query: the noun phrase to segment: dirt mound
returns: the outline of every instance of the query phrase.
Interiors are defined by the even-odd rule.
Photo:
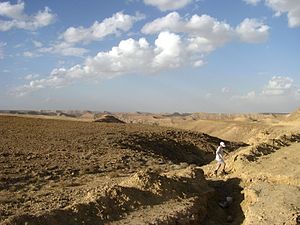
[[[125,123],[125,122],[119,119],[112,115],[102,115],[101,117],[94,120],[94,122],[98,122],[111,123]]]
[[[125,135],[123,137],[116,141],[116,143],[120,148],[125,149],[133,149],[139,151],[143,151],[157,155],[162,156],[162,157],[175,163],[185,162],[190,164],[193,163],[198,165],[202,165],[207,163],[214,159],[214,153],[216,148],[222,140],[218,138],[201,133],[184,131],[168,130],[163,132],[157,133],[142,133],[142,132],[133,134]],[[239,147],[246,146],[246,144],[237,142],[225,142],[229,151],[237,150]]]
[[[203,171],[198,168],[189,167],[172,171],[172,176],[162,175],[149,171],[141,171],[125,179],[119,184],[105,189],[100,192],[95,188],[75,203],[62,209],[57,209],[46,212],[16,215],[10,218],[1,224],[29,224],[36,225],[43,224],[47,225],[58,224],[70,225],[83,224],[150,224],[168,224],[172,223],[181,224],[185,224],[191,222],[201,222],[205,217],[207,213],[205,206],[207,202],[209,194],[212,190],[208,186],[204,177]],[[139,217],[142,212],[143,217]]]
[[[87,112],[83,112],[82,116],[81,114],[79,118],[84,119],[92,120],[95,119],[95,113],[88,111]]]
[[[287,115],[286,118],[287,121],[300,121],[300,108],[295,111]]]

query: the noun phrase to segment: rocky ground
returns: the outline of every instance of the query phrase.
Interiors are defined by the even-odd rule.
[[[288,136],[284,136],[276,140],[270,140],[270,142],[241,148],[235,152],[230,153],[227,157],[227,174],[220,177],[225,182],[235,179],[239,179],[242,188],[243,200],[240,205],[244,216],[243,225],[262,224],[281,224],[292,225],[300,224],[300,157],[299,153],[300,145],[300,135],[295,135]],[[202,167],[205,172],[208,180],[219,180],[220,176],[216,177],[211,174],[215,166],[211,163]]]
[[[147,223],[155,218],[156,224],[182,219],[182,225],[187,221],[200,221],[206,217],[206,207],[208,195],[211,191],[204,178],[203,171],[198,167],[209,162],[213,159],[213,152],[221,139],[200,133],[160,127],[135,124],[82,122],[47,119],[6,116],[0,116],[0,164],[1,168],[0,181],[0,224],[99,224],[116,223],[121,220],[120,224],[130,223],[129,214],[141,220],[130,224]],[[243,145],[243,143],[225,142],[232,151]],[[146,215],[141,218],[138,213]],[[197,210],[202,207],[203,213]],[[175,174],[167,174],[175,171]]]
[[[112,115],[96,118],[90,112],[84,122],[74,118],[66,120],[56,117],[44,118],[4,115],[0,116],[0,225],[25,224],[29,225],[48,224],[164,224],[299,224],[300,217],[299,144],[300,139],[297,113],[287,119],[266,120],[263,116],[242,122],[234,117],[217,119],[212,123],[216,126],[221,126],[228,140],[224,140],[230,153],[226,158],[228,174],[211,175],[215,165],[214,152],[221,139],[199,132],[200,128],[214,134],[219,129],[205,126],[212,118],[205,122],[202,117],[192,131],[185,126],[185,130],[158,126],[152,120],[144,123],[155,125],[147,125],[130,118],[130,123],[120,115],[115,120]],[[237,127],[240,139],[246,143],[239,141],[232,129],[238,123]],[[184,122],[177,122],[175,126],[180,127]],[[250,124],[252,128],[247,132]],[[175,124],[166,124],[170,127]]]

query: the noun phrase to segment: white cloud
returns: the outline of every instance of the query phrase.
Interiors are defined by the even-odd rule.
[[[30,57],[43,53],[47,53],[58,54],[65,56],[71,56],[82,57],[86,55],[89,51],[88,49],[81,47],[77,47],[77,44],[86,43],[91,41],[95,41],[100,40],[106,36],[112,34],[118,35],[119,33],[129,31],[132,27],[135,22],[141,20],[145,16],[137,12],[135,16],[127,15],[122,12],[114,13],[111,17],[105,19],[101,22],[96,21],[93,25],[87,28],[81,27],[71,27],[61,34],[59,38],[56,42],[44,47],[42,43],[37,41],[33,41],[33,44],[39,49],[36,49],[36,53],[32,52],[25,52],[23,56]]]
[[[1,2],[0,5],[0,15],[6,17],[13,19],[22,19],[24,18],[24,14],[23,13],[25,5],[24,2],[19,2],[15,5],[11,5],[10,2]]]
[[[247,100],[256,100],[254,99],[258,96],[257,95],[255,91],[251,91],[246,94],[244,95],[236,95],[231,97],[231,99],[236,100],[234,99]]]
[[[291,94],[294,88],[293,85],[293,79],[289,78],[291,77],[273,76],[266,86],[264,88],[262,92],[263,95],[273,96],[282,95],[287,95]]]
[[[199,60],[192,61],[191,58],[198,58],[191,54],[179,35],[168,32],[161,32],[158,36],[153,45],[150,45],[145,38],[140,38],[139,40],[129,39],[121,41],[118,46],[112,47],[111,51],[104,52],[100,52],[94,57],[87,58],[83,64],[74,66],[68,69],[63,68],[55,69],[53,70],[48,78],[33,80],[28,84],[15,90],[16,95],[22,95],[29,92],[43,88],[50,87],[64,86],[69,84],[76,80],[84,79],[85,80],[98,80],[114,78],[114,77],[126,74],[141,74],[154,73],[163,70],[171,69],[188,64],[192,62],[199,66],[203,64],[203,62]]]
[[[37,74],[29,74],[25,76],[24,79],[27,80],[32,80],[37,78],[40,76]]]
[[[38,48],[40,49],[36,50],[41,53],[47,53],[58,54],[66,56],[74,56],[81,57],[85,55],[88,51],[87,49],[78,47],[74,47],[72,44],[64,42],[60,42],[62,43],[57,43],[53,44],[49,47]]]
[[[63,87],[72,83],[72,77],[71,75],[74,70],[79,66],[77,65],[68,70],[64,68],[54,69],[47,78],[37,79],[34,80],[34,74],[32,78],[30,75],[28,77],[26,76],[30,82],[29,83],[22,86],[16,88],[10,91],[10,94],[15,95],[13,96],[21,97],[27,94],[38,90],[41,89],[49,87],[52,88],[59,88]],[[75,71],[74,76],[76,73]],[[39,77],[39,75],[36,76]]]
[[[277,16],[281,15],[283,13],[287,13],[288,23],[289,27],[293,28],[295,27],[299,27],[300,25],[300,1],[298,0],[265,0],[267,5],[272,8],[275,12]]]
[[[242,110],[253,111],[257,111],[258,108],[260,112],[285,112],[287,109],[292,110],[292,108],[299,107],[300,93],[296,91],[299,90],[299,84],[295,84],[292,78],[284,76],[274,76],[268,81],[267,81],[266,85],[258,89],[250,91],[244,95],[236,95],[231,97],[230,99],[235,105],[235,107],[239,107]]]
[[[144,0],[144,2],[145,4],[154,6],[158,8],[162,11],[174,10],[182,8],[191,3],[194,0],[175,0],[177,1],[171,0]]]
[[[204,61],[200,59],[201,60],[196,60],[193,64],[194,67],[200,67],[204,65],[206,63]]]
[[[262,1],[260,0],[242,0],[248,4],[252,5],[256,5],[260,2]]]
[[[4,48],[6,45],[6,43],[4,42],[0,42],[0,59],[3,59],[5,54],[4,53]]]
[[[43,46],[43,43],[38,41],[33,40],[32,43],[33,43],[35,47],[39,48]]]
[[[147,39],[142,38],[137,41],[131,38],[126,40],[121,41],[118,46],[113,47],[110,51],[106,52],[100,52],[93,58],[88,58],[85,63],[85,68],[88,74],[93,74],[101,78],[112,78],[119,75],[129,73],[135,73],[145,71],[150,71],[151,66],[154,55],[153,49],[146,40]]]
[[[70,27],[60,36],[65,42],[74,44],[80,42],[87,43],[87,42],[100,40],[104,37],[108,35],[113,34],[117,35],[121,32],[129,31],[135,22],[140,20],[144,18],[144,15],[137,13],[136,16],[127,15],[122,12],[118,12],[111,17],[105,19],[101,22],[96,21],[93,25],[87,28],[81,27]]]
[[[189,43],[188,48],[192,51],[206,53],[213,51],[217,48],[222,46],[236,37],[240,38],[242,41],[250,43],[257,43],[265,41],[268,37],[269,31],[269,27],[262,22],[255,19],[251,19],[247,18],[238,25],[236,29],[232,28],[229,24],[224,21],[220,21],[208,15],[194,15],[189,19],[183,18],[176,12],[172,12],[165,16],[166,17],[159,18],[147,24],[142,28],[142,32],[146,34],[154,34],[163,31],[168,31],[187,34],[187,39]]]
[[[0,2],[0,16],[5,17],[8,19],[6,20],[0,20],[0,31],[7,31],[13,28],[16,28],[28,30],[35,30],[39,28],[47,26],[55,21],[55,15],[51,13],[51,10],[47,7],[42,11],[37,12],[35,15],[27,15],[24,13],[25,3],[21,1],[20,0],[17,4],[13,5],[9,2]]]
[[[114,47],[109,52],[100,52],[93,58],[88,58],[85,63],[85,65],[88,73],[93,74],[102,78],[111,78],[118,75],[130,73],[152,73],[161,70],[169,69],[177,67],[183,63],[184,54],[182,51],[181,40],[178,35],[168,32],[161,32],[155,41],[155,46],[150,46],[150,45],[145,38],[141,38],[137,41],[131,38],[120,42],[118,46]]]
[[[84,57],[89,51],[88,49],[79,47],[76,47],[69,43],[63,42],[56,42],[51,44],[46,47],[43,47],[43,43],[37,41],[33,41],[33,45],[37,48],[31,51],[26,51],[22,53],[22,56],[30,58],[39,57],[44,54],[47,53],[56,54],[66,56]]]
[[[227,42],[231,40],[234,35],[234,30],[230,26],[230,25],[223,21],[219,21],[216,19],[207,15],[194,15],[188,20],[183,18],[176,12],[172,12],[165,16],[166,17],[159,18],[147,24],[142,28],[142,32],[146,34],[152,34],[167,30],[178,33],[186,33],[190,36],[188,37],[189,47],[192,51],[203,52],[209,52],[214,50],[214,49],[223,45]]]
[[[34,52],[29,51],[25,51],[24,53],[23,51],[23,56],[26,57],[30,58],[39,57],[40,55]]]
[[[267,40],[269,33],[269,26],[266,25],[262,22],[256,19],[252,19],[246,18],[240,23],[236,29],[236,31],[240,39],[245,42],[252,43],[259,43]]]
[[[145,34],[152,34],[157,33],[163,30],[168,30],[176,32],[182,32],[183,28],[185,25],[184,21],[181,20],[183,20],[180,15],[176,12],[172,12],[170,13],[164,17],[163,17],[156,19],[153,21],[144,25],[141,31]]]
[[[182,46],[182,44],[180,36],[173,33],[165,32],[161,32],[155,42],[156,48],[154,49],[155,55],[153,62],[153,67],[156,68],[175,68],[180,66],[181,62],[184,58],[183,56],[184,54]]]
[[[101,51],[94,57],[88,57],[81,65],[77,65],[68,69],[62,68],[53,70],[48,78],[36,80],[18,89],[17,93],[24,93],[39,89],[56,85],[62,86],[70,84],[75,80],[83,79],[84,80],[96,80],[107,79],[126,74],[144,74],[155,73],[162,70],[167,70],[190,65],[197,67],[204,65],[204,55],[234,39],[237,35],[235,30],[228,24],[207,15],[198,16],[197,14],[188,19],[183,19],[178,13],[173,12],[144,26],[142,30],[145,34],[159,33],[152,46],[144,37],[137,40],[131,38],[120,41],[119,45],[112,47],[110,51]],[[47,48],[40,48],[38,52],[48,52],[66,55],[71,55],[84,56],[87,50],[83,48],[75,48],[74,45],[79,39],[68,42],[64,42],[54,44]],[[89,40],[84,38],[79,41]]]
[[[228,87],[223,87],[221,90],[222,93],[229,93],[230,92],[230,88]]]
[[[195,14],[188,20],[183,18],[176,12],[172,12],[165,16],[166,17],[159,18],[147,24],[142,28],[142,32],[146,34],[152,34],[157,33],[164,30],[168,30],[172,32],[183,32],[193,36],[202,37],[213,41],[217,43],[223,43],[227,41],[231,38],[232,32],[233,31],[229,24],[223,21],[219,21],[211,16],[205,14],[200,16]]]
[[[83,57],[89,52],[88,49],[81,47],[77,47],[77,45],[82,43],[86,43],[103,39],[105,36],[113,34],[118,35],[119,33],[129,31],[135,22],[144,18],[144,16],[138,13],[134,16],[129,15],[119,12],[114,14],[110,17],[105,19],[101,22],[96,21],[94,24],[87,28],[81,27],[70,27],[64,32],[60,35],[59,40],[49,46],[45,47],[41,47],[37,49],[37,52],[42,53],[47,53],[58,54],[66,56],[72,56]],[[42,43],[38,42],[34,42],[35,46],[42,45]]]
[[[281,15],[286,13],[287,15],[288,23],[289,27],[293,28],[298,27],[300,26],[300,1],[298,0],[264,0],[265,3],[268,7],[270,7],[274,12],[275,10],[275,16],[281,16]],[[263,0],[244,0],[247,4],[256,5]]]
[[[253,91],[249,91],[246,95],[240,95],[232,96],[232,99],[251,100],[256,103],[263,102],[267,103],[272,100],[273,101],[280,98],[282,100],[286,99],[287,100],[293,99],[297,94],[297,88],[294,84],[294,83],[293,79],[289,77],[279,76],[273,76],[264,87],[260,90]]]
[[[139,2],[141,0],[126,0],[126,4],[134,3],[135,2]]]

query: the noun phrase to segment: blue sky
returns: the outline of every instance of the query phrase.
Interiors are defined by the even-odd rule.
[[[0,109],[71,109],[132,112],[136,111],[159,112],[228,112],[232,113],[245,112],[290,112],[300,107],[300,0],[114,0],[109,1],[87,0],[46,0],[42,1],[28,0],[18,1],[0,1]]]

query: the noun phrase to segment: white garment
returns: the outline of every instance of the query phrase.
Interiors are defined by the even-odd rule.
[[[223,154],[223,150],[222,146],[219,146],[217,149],[216,154],[216,158],[215,159],[218,163],[222,163],[223,165],[224,161],[223,156],[224,152]]]

